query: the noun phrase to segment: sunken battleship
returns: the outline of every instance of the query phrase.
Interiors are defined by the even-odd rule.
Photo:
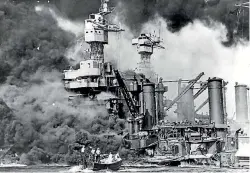
[[[132,40],[132,44],[135,45],[140,56],[140,62],[135,72],[131,75],[127,75],[114,67],[111,62],[105,62],[104,51],[105,44],[108,44],[108,32],[121,32],[125,31],[119,26],[108,22],[106,16],[112,12],[113,8],[110,9],[108,0],[102,0],[99,12],[95,14],[90,14],[88,19],[85,20],[85,30],[84,34],[85,42],[90,45],[90,57],[83,57],[79,69],[72,69],[64,70],[64,85],[66,90],[75,93],[69,100],[88,98],[92,100],[97,100],[96,95],[102,92],[108,92],[116,97],[105,100],[105,105],[110,115],[126,119],[127,131],[123,139],[123,147],[131,150],[138,154],[142,153],[142,159],[146,163],[150,163],[179,166],[184,167],[208,166],[221,167],[247,166],[249,162],[249,156],[239,153],[241,139],[249,144],[249,137],[245,135],[240,127],[248,125],[248,103],[247,98],[248,86],[236,83],[235,87],[236,97],[236,121],[229,121],[226,110],[226,94],[225,94],[227,83],[223,79],[216,77],[211,77],[204,81],[200,81],[204,73],[202,72],[192,79],[188,80],[177,79],[178,87],[178,95],[170,101],[165,99],[164,94],[168,92],[168,87],[164,85],[167,81],[156,76],[151,66],[150,60],[155,48],[165,49],[161,44],[161,39],[154,34],[142,33],[136,38]],[[177,108],[176,112],[178,121],[172,123],[168,118],[168,112],[177,103]],[[194,100],[200,96],[204,92],[208,92],[208,97],[199,107],[195,109]],[[209,105],[209,114],[205,115],[197,113],[207,104]],[[198,85],[200,89],[194,93],[194,87]],[[129,110],[124,118],[124,109]],[[230,127],[231,123],[234,128]]]

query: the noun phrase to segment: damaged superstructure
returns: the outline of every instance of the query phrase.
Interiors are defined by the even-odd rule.
[[[200,73],[196,78],[188,81],[188,85],[183,87],[179,87],[179,94],[168,104],[164,106],[164,93],[168,91],[162,78],[158,79],[152,69],[150,62],[150,58],[155,47],[164,48],[160,43],[160,38],[154,35],[142,33],[137,39],[133,39],[132,44],[137,45],[141,60],[137,69],[136,73],[143,73],[140,75],[135,73],[131,82],[124,76],[120,74],[119,70],[115,69],[110,62],[105,62],[104,53],[104,45],[108,43],[108,32],[119,32],[123,31],[119,26],[107,24],[105,16],[113,11],[108,6],[108,0],[103,0],[99,13],[90,15],[85,21],[85,40],[90,46],[90,56],[80,62],[80,68],[65,70],[64,73],[65,88],[78,94],[78,96],[95,98],[96,95],[102,92],[109,92],[117,97],[113,99],[109,99],[109,113],[118,115],[122,112],[123,104],[126,103],[129,111],[126,116],[128,133],[124,138],[124,147],[139,152],[146,153],[152,157],[146,162],[157,163],[162,163],[170,165],[179,165],[183,167],[188,167],[196,165],[204,165],[220,167],[222,165],[230,166],[234,163],[233,159],[229,164],[224,164],[223,158],[234,157],[237,150],[238,133],[230,135],[227,120],[225,90],[226,82],[222,79],[215,77],[201,83],[199,91],[194,94],[194,86],[200,80],[204,73]],[[208,88],[208,98],[198,109],[194,110],[194,100]],[[174,122],[168,121],[167,112],[175,103],[177,106],[178,121]],[[207,115],[207,121],[203,121],[202,116],[198,117],[197,113],[207,102],[209,105],[209,115]],[[239,116],[246,117],[244,114]],[[238,114],[241,112],[237,109]],[[247,109],[245,105],[244,109]]]
[[[114,8],[108,6],[109,0],[103,0],[100,8],[98,13],[94,14],[90,14],[88,19],[85,20],[85,24],[84,39],[90,46],[89,57],[81,57],[84,59],[79,63],[80,65],[79,69],[74,69],[64,70],[64,81],[65,89],[72,92],[76,93],[76,95],[71,96],[70,99],[74,99],[76,97],[88,97],[91,99],[95,99],[96,95],[102,92],[108,92],[114,95],[119,96],[119,91],[117,85],[118,85],[113,71],[114,70],[112,64],[109,62],[105,62],[104,57],[104,45],[108,43],[108,32],[118,32],[125,31],[118,26],[114,24],[110,24],[105,17],[107,15],[111,13]],[[117,115],[119,111],[119,107],[122,107],[122,103],[116,98],[114,97],[104,101],[107,101],[107,108],[109,112]]]
[[[103,0],[99,13],[95,14],[90,14],[88,19],[85,20],[85,37],[84,35],[85,40],[90,46],[90,58],[83,57],[84,60],[80,62],[80,68],[75,70],[75,69],[64,70],[65,88],[72,91],[85,95],[94,95],[99,93],[103,91],[109,91],[115,94],[117,86],[116,86],[115,77],[113,73],[113,66],[108,62],[104,62],[104,45],[108,43],[108,32],[119,32],[123,31],[118,25],[109,24],[105,18],[105,16],[111,13],[113,8],[109,8],[107,0]]]

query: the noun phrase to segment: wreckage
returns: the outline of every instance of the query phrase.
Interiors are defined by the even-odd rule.
[[[90,56],[81,61],[79,69],[70,69],[64,71],[64,81],[65,89],[76,93],[71,99],[75,97],[88,97],[94,99],[96,95],[102,92],[108,92],[117,96],[104,101],[111,116],[123,117],[125,105],[129,111],[126,117],[126,121],[128,132],[124,137],[123,146],[138,153],[142,153],[152,157],[145,157],[144,161],[148,163],[152,163],[185,167],[200,167],[209,166],[214,167],[231,166],[238,162],[235,159],[238,148],[238,134],[240,131],[230,134],[230,130],[227,117],[225,93],[227,82],[220,78],[210,78],[205,82],[199,82],[204,73],[200,73],[196,78],[189,80],[178,80],[178,84],[179,93],[171,102],[165,103],[164,94],[168,91],[168,87],[164,85],[165,81],[161,78],[156,77],[151,67],[150,60],[152,54],[155,48],[164,48],[161,44],[160,37],[151,34],[143,33],[137,38],[132,40],[132,44],[137,46],[137,50],[141,57],[141,61],[136,72],[131,76],[121,75],[120,71],[114,68],[110,62],[106,62],[104,56],[104,45],[108,43],[108,33],[125,31],[116,25],[110,25],[104,17],[111,13],[113,9],[108,6],[108,0],[102,0],[101,8],[97,14],[90,14],[89,18],[85,20],[85,40],[90,46]],[[194,110],[194,100],[207,89],[208,91],[208,98],[198,109]],[[178,121],[174,122],[168,121],[167,111],[177,103],[177,111]],[[197,113],[205,104],[209,104],[209,115],[200,115]],[[194,94],[194,85],[200,84],[199,91]],[[186,82],[186,86],[181,85]]]

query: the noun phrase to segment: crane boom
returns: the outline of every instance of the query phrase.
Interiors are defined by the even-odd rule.
[[[182,97],[190,88],[194,86],[197,81],[204,75],[204,72],[200,73],[194,80],[190,81],[190,82],[178,96],[174,99],[166,109],[167,110],[168,110]]]
[[[126,86],[118,70],[114,70],[114,73],[116,77],[118,83],[121,88],[122,93],[124,97],[130,112],[133,118],[136,118],[138,114],[138,112],[136,108],[135,104],[129,92],[128,91]]]
[[[165,83],[167,82],[169,83],[172,82],[179,82],[180,80],[167,80],[165,81],[161,81]],[[182,83],[186,82],[187,83],[191,81],[192,80],[181,80],[181,81]]]
[[[195,99],[208,88],[208,86],[206,82],[200,89],[193,97]]]

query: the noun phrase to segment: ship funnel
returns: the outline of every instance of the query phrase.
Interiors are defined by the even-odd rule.
[[[247,85],[240,84],[236,82],[235,85],[235,95],[236,111],[236,121],[241,123],[250,121],[249,120],[248,117],[248,100],[247,96],[249,88],[248,89]]]

